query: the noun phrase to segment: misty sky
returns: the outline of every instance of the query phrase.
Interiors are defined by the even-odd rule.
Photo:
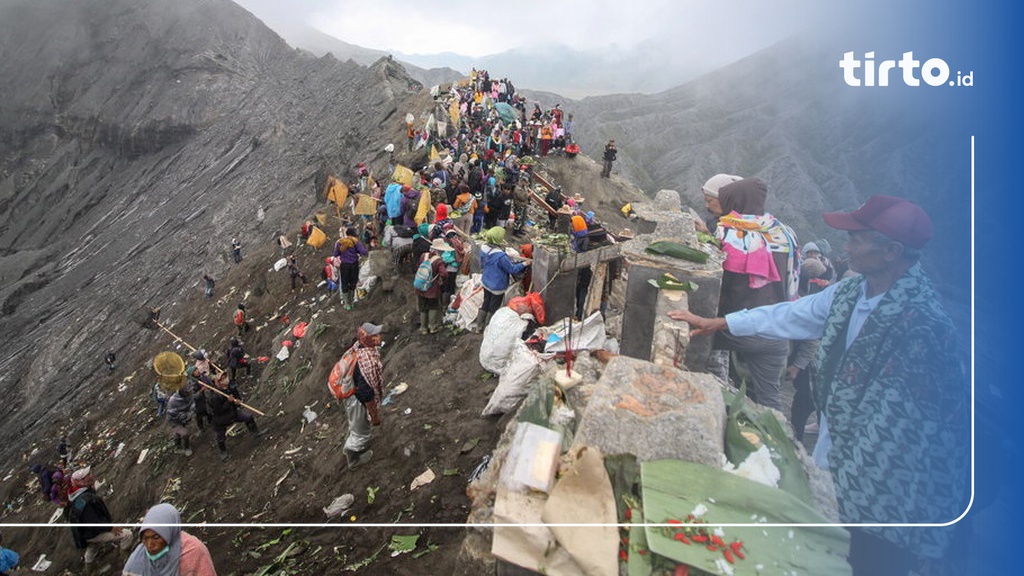
[[[275,22],[299,20],[344,41],[364,47],[410,54],[450,52],[476,57],[547,43],[560,43],[582,50],[606,48],[614,45],[625,48],[648,42],[683,53],[726,62],[734,60],[781,40],[813,22],[823,3],[806,0],[527,0],[483,3],[479,0],[448,0],[441,2],[398,0],[235,0],[273,28]]]

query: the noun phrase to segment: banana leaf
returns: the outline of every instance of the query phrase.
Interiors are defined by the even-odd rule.
[[[710,256],[707,252],[686,245],[678,242],[666,241],[657,241],[647,246],[645,251],[649,252],[703,264],[706,263]]]
[[[563,391],[549,379],[541,378],[532,384],[518,415],[519,422],[528,422],[562,433],[562,441],[561,448],[563,452],[571,446],[575,432],[575,421],[565,424],[551,422],[551,416],[556,407],[563,405],[570,407]]]
[[[779,488],[804,502],[813,502],[813,496],[805,469],[789,436],[783,426],[770,410],[757,411],[745,396],[746,380],[741,378],[741,388],[739,392],[723,388],[723,398],[728,408],[725,449],[726,456],[731,463],[738,466],[753,452],[759,449],[744,434],[753,434],[768,447],[773,463],[780,471]]]
[[[685,521],[689,513],[701,517],[712,531],[715,524],[750,524],[722,528],[724,542],[741,541],[745,559],[735,558],[734,563],[725,563],[723,553],[695,543],[688,544],[674,539],[675,532],[695,525],[682,523],[680,529],[649,526],[645,528],[646,544],[654,553],[714,574],[722,574],[730,570],[737,576],[788,573],[837,576],[852,574],[846,559],[849,549],[849,533],[845,530],[832,524],[813,508],[786,492],[704,465],[674,460],[661,460],[641,463],[641,484],[643,516],[649,523],[666,523],[669,519]],[[826,524],[823,526],[762,527],[764,523],[787,524]],[[696,514],[700,507],[707,509],[703,514]]]
[[[629,553],[627,559],[627,576],[650,576],[653,572],[653,556],[649,551],[643,526],[638,526],[645,520],[641,509],[632,509],[632,524],[629,529]]]
[[[690,291],[696,291],[698,288],[697,284],[689,281],[682,281],[669,273],[665,273],[657,279],[652,279],[648,280],[649,284],[659,289],[669,290]]]

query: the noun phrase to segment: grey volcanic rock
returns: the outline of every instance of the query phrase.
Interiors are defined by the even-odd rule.
[[[0,391],[6,400],[0,408],[0,440],[5,452],[17,448],[12,438],[53,428],[74,414],[76,401],[98,380],[104,350],[115,349],[124,357],[140,349],[138,316],[146,306],[171,306],[183,289],[194,287],[205,271],[218,278],[228,267],[229,243],[234,236],[250,248],[273,241],[275,228],[290,229],[317,204],[319,188],[328,172],[346,176],[357,161],[375,159],[387,142],[398,137],[399,121],[387,122],[419,84],[386,57],[368,68],[328,57],[317,59],[292,49],[248,13],[227,0],[61,2],[25,0],[0,4],[0,141],[0,368]],[[265,207],[265,222],[254,221],[258,206]]]
[[[718,467],[724,450],[725,424],[725,407],[718,380],[709,374],[687,372],[617,355],[609,362],[595,388],[577,428],[573,446],[589,445],[598,447],[603,454],[633,454],[641,461],[664,459],[679,459]]]

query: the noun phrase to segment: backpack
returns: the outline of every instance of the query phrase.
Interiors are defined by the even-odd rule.
[[[423,260],[419,265],[416,271],[413,281],[413,287],[418,291],[427,291],[433,286],[437,276],[433,273],[433,264],[437,257],[432,256]]]
[[[339,400],[352,396],[355,392],[354,379],[354,372],[356,365],[356,352],[355,345],[346,351],[332,369],[328,381],[328,387],[332,395]]]
[[[472,207],[475,200],[471,195],[469,200],[460,205],[458,208],[453,208],[449,213],[449,219],[457,219],[462,217],[469,213]]]
[[[233,321],[236,326],[241,326],[245,324],[245,314],[243,310],[239,309],[235,312]]]

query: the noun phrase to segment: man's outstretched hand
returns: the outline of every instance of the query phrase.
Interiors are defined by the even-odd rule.
[[[718,331],[728,330],[728,327],[725,318],[707,318],[699,316],[687,310],[674,310],[667,313],[670,318],[687,322],[691,327],[691,335],[698,336],[696,335],[711,334]]]

